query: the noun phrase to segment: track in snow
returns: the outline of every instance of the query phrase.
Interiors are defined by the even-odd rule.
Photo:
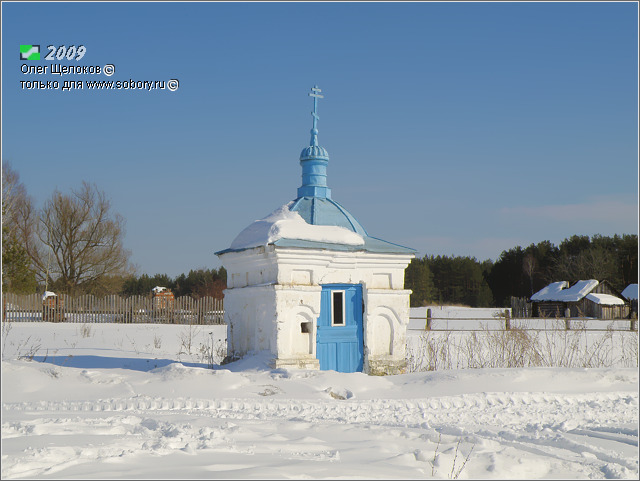
[[[244,460],[233,465],[215,463],[223,477],[261,477],[249,469],[261,455],[304,462],[340,463],[350,472],[340,453],[352,449],[332,437],[358,432],[371,439],[363,443],[362,451],[394,445],[398,452],[393,462],[403,459],[403,470],[396,471],[396,476],[409,477],[420,476],[455,477],[464,457],[469,456],[467,470],[473,477],[508,477],[510,472],[504,458],[520,463],[532,477],[545,474],[535,470],[557,463],[570,466],[579,477],[634,478],[638,472],[638,464],[631,455],[638,447],[637,414],[639,397],[634,393],[601,393],[570,395],[515,393],[483,393],[410,400],[330,400],[309,401],[278,399],[202,399],[137,396],[93,402],[57,401],[3,403],[3,443],[54,440],[34,450],[27,449],[2,470],[4,477],[24,477],[71,473],[86,460],[119,458],[143,453],[170,454],[176,451],[236,457]],[[93,441],[89,447],[65,444],[64,434],[85,436]],[[613,426],[601,421],[614,411],[623,423]],[[254,468],[256,473],[265,473],[265,466],[259,463]],[[502,462],[495,461],[496,454],[501,452]],[[539,458],[546,460],[542,464],[531,461]],[[300,431],[313,435],[300,438]],[[12,414],[23,421],[12,421]]]

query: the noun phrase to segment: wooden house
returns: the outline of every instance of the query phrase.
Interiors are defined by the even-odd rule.
[[[152,289],[153,307],[154,310],[169,310],[173,309],[175,301],[174,295],[170,289],[163,287],[156,286]]]
[[[64,305],[64,296],[55,294],[54,292],[46,291],[42,298],[42,320],[46,322],[61,322],[65,320]]]
[[[589,280],[580,280],[571,285],[566,281],[553,282],[533,295],[530,300],[534,305],[534,314],[540,317],[587,317],[601,319],[621,319],[628,318],[630,311],[630,307],[627,300],[605,280],[599,281],[593,279]]]

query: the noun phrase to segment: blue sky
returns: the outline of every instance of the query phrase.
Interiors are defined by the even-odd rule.
[[[67,193],[85,180],[96,183],[112,200],[113,209],[127,219],[125,243],[140,273],[177,275],[194,268],[221,266],[214,252],[228,247],[241,229],[295,197],[301,181],[298,154],[309,142],[312,100],[307,94],[316,83],[326,96],[319,103],[319,143],[329,151],[328,181],[334,199],[350,210],[371,235],[416,249],[419,254],[457,255],[496,260],[503,250],[546,240],[557,244],[570,235],[638,233],[638,7],[635,2],[307,3],[127,3],[2,3],[2,161],[9,161],[39,206],[57,189]],[[22,90],[20,80],[128,80],[179,80],[179,90]],[[20,44],[49,45],[84,45],[88,51],[80,61],[20,61]],[[115,75],[27,75],[19,69],[24,65],[115,65]]]

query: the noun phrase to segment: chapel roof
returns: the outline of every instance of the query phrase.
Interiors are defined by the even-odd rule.
[[[364,251],[380,253],[415,254],[416,250],[369,236],[364,228],[348,210],[337,202],[331,199],[331,191],[326,182],[329,157],[327,150],[318,144],[318,98],[324,98],[316,85],[308,95],[314,98],[313,121],[311,132],[310,145],[304,148],[300,155],[300,164],[302,168],[302,184],[298,189],[296,199],[263,219],[256,221],[241,232],[229,248],[215,253],[219,255],[229,252],[237,252],[261,245],[272,244],[277,246],[312,249],[323,249],[343,251]],[[333,236],[333,240],[326,238],[326,231],[319,232],[319,236],[315,238],[312,230],[291,228],[293,220],[289,214],[297,214],[310,226],[324,226],[342,228],[356,234],[362,238],[358,243],[338,241],[339,236]],[[285,231],[283,221],[288,226]],[[302,235],[295,234],[303,231]]]

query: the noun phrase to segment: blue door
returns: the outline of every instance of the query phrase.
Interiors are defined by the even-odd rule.
[[[340,372],[361,372],[363,368],[363,320],[362,286],[347,284],[330,284],[322,286],[320,314],[317,324],[317,343],[316,350],[321,370],[334,370]]]

